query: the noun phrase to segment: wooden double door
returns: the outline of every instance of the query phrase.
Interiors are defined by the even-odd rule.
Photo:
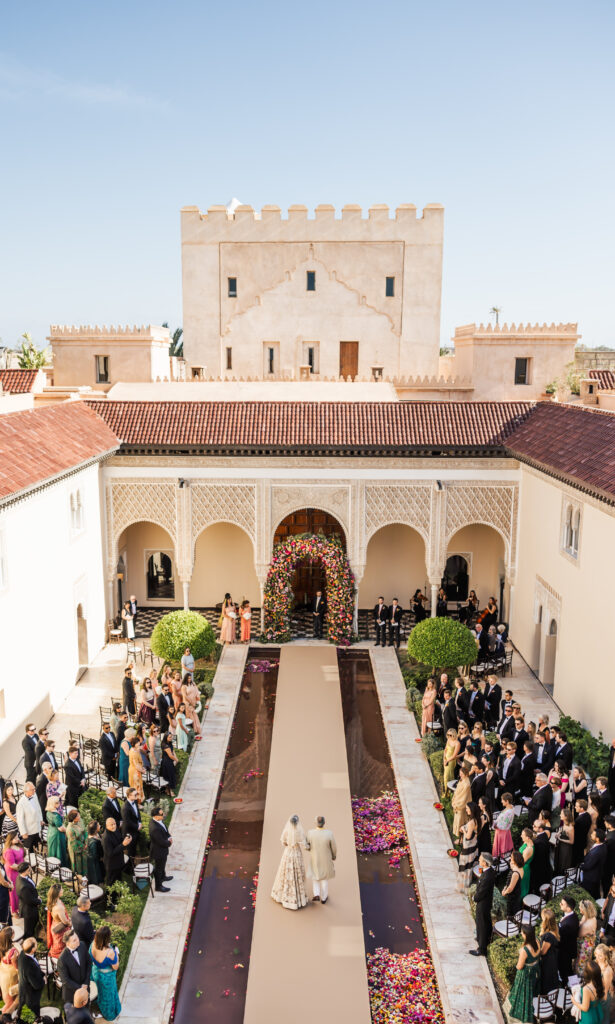
[[[293,535],[323,533],[326,537],[337,536],[345,549],[345,537],[343,529],[337,520],[329,514],[319,509],[305,508],[289,515],[278,526],[274,539],[274,545]],[[326,576],[324,568],[320,561],[313,563],[301,559],[296,566],[291,586],[294,597],[293,608],[307,607],[318,591],[326,591]]]

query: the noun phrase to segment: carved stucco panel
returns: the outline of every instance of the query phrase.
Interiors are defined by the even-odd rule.
[[[304,508],[317,508],[329,513],[337,518],[345,531],[350,546],[351,540],[349,536],[350,506],[350,486],[328,485],[322,485],[308,483],[285,486],[277,485],[271,488],[271,524],[273,532],[285,516]]]
[[[123,479],[119,481],[114,481],[107,487],[107,526],[110,542],[108,552],[109,559],[113,557],[118,538],[127,527],[136,522],[153,522],[166,529],[175,544],[176,540],[176,488],[174,482],[166,480]]]
[[[256,484],[217,483],[204,485],[193,484],[191,488],[192,500],[192,541],[195,542],[200,532],[208,526],[221,522],[229,522],[239,526],[247,532],[254,543],[256,539]]]
[[[446,488],[446,526],[443,532],[443,549],[441,555],[443,561],[451,538],[459,529],[474,524],[482,524],[490,526],[497,530],[504,540],[506,561],[508,565],[515,565],[518,503],[518,488],[516,484],[506,485],[476,484],[465,483],[449,484]]]
[[[398,523],[410,526],[418,531],[428,545],[429,541],[431,517],[431,484],[421,485],[417,484],[403,485],[394,484],[386,485],[370,485],[366,487],[365,498],[365,534],[367,543],[376,531],[384,526]]]

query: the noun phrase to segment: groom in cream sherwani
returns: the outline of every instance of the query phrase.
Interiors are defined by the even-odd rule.
[[[306,847],[310,855],[310,862],[307,875],[312,878],[313,890],[313,901],[325,904],[328,898],[328,881],[335,876],[334,862],[337,855],[337,848],[332,831],[325,829],[325,820],[324,816],[317,816],[316,821],[317,827],[308,831],[306,838]]]

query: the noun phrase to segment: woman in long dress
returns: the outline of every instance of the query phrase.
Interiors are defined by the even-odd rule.
[[[241,605],[240,609],[241,627],[240,639],[242,643],[246,643],[250,641],[251,635],[251,616],[252,616],[250,603],[248,600],[244,600]]]
[[[111,933],[108,926],[102,926],[95,932],[94,939],[90,948],[90,954],[92,961],[92,980],[96,983],[98,991],[97,1000],[98,1006],[105,1020],[113,1021],[121,1014],[121,1004],[119,998],[117,986],[117,972],[119,965],[119,953],[117,947],[111,946]]]
[[[305,834],[297,815],[293,815],[285,826],[281,839],[284,849],[271,894],[272,898],[286,909],[297,910],[307,905],[306,884],[306,878],[303,853],[305,846]]]
[[[9,897],[12,914],[18,915],[18,899],[17,888],[18,866],[25,858],[25,852],[20,839],[18,832],[12,832],[7,835],[4,848],[3,856],[3,860],[8,880],[14,885]]]
[[[66,834],[69,856],[72,869],[74,873],[80,876],[87,876],[87,835],[85,825],[77,809],[71,809],[68,814],[67,819]]]
[[[222,611],[222,622],[220,639],[222,644],[231,644],[235,642],[236,624],[236,610],[231,598],[226,598],[224,604]]]
[[[452,830],[454,836],[458,841],[461,827],[467,820],[467,813],[466,809],[467,805],[471,800],[471,785],[468,771],[463,765],[460,769],[459,780],[452,799],[452,806],[454,813],[453,828]]]
[[[428,725],[433,723],[434,718],[435,704],[437,696],[437,690],[435,680],[430,678],[427,682],[427,686],[422,698],[422,715],[421,732],[424,737],[428,731]]]
[[[128,785],[137,790],[137,801],[142,802],[144,798],[143,782],[144,770],[143,761],[140,750],[140,742],[139,738],[136,734],[130,741],[130,747],[128,759]]]
[[[134,617],[131,612],[129,600],[124,605],[121,615],[124,634],[125,638],[129,640],[135,640]]]
[[[61,865],[67,867],[69,863],[67,848],[66,829],[62,816],[58,809],[59,805],[59,797],[55,796],[48,799],[46,807],[46,817],[48,828],[47,838],[48,854],[50,858],[57,858]]]

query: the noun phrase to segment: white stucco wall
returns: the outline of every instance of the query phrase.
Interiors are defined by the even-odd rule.
[[[615,703],[611,698],[609,672],[609,629],[615,544],[615,518],[608,507],[584,498],[582,494],[523,467],[520,496],[519,555],[511,629],[515,643],[533,668],[539,668],[538,645],[539,633],[548,630],[552,616],[557,618],[557,649],[555,666],[554,697],[565,713],[572,715],[597,734],[601,730],[609,742],[615,731]],[[563,494],[582,505],[579,558],[575,561],[560,551],[562,503]],[[540,603],[544,606],[542,627],[536,627],[537,610]],[[552,592],[545,591],[543,584],[547,584]]]
[[[0,621],[2,625],[2,652],[6,671],[0,685],[4,692],[5,716],[0,719],[0,773],[7,775],[20,759],[24,724],[31,719],[39,726],[45,723],[67,695],[79,676],[77,605],[82,605],[87,625],[87,652],[90,661],[103,646],[105,637],[105,609],[101,538],[101,515],[99,495],[99,467],[93,466],[0,511],[0,532],[3,548],[6,582],[0,590]],[[71,531],[70,494],[81,491],[84,527],[78,534]]]

